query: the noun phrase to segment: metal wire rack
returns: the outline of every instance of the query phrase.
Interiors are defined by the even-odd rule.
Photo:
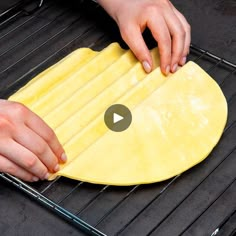
[[[235,157],[236,153],[236,114],[235,110],[236,100],[236,65],[192,44],[189,59],[197,63],[211,75],[220,86],[228,102],[229,114],[228,121],[221,140],[208,159],[199,165],[184,173],[164,182],[148,185],[141,185],[126,187],[120,187],[96,185],[75,181],[60,177],[51,182],[44,182],[28,184],[8,174],[1,173],[0,177],[24,193],[77,227],[84,232],[91,235],[171,235],[194,235],[200,227],[208,235],[217,235],[226,228],[233,234],[236,229],[235,225],[228,225],[232,218],[236,216],[236,205],[234,201],[236,185]],[[5,43],[5,47],[0,48],[0,59],[5,62],[0,65],[0,92],[1,98],[6,98],[40,72],[63,57],[76,48],[84,46],[100,50],[113,40],[109,35],[99,28],[94,21],[87,19],[83,13],[84,8],[75,14],[69,6],[59,7],[52,1],[48,1],[43,4],[40,0],[40,10],[37,5],[37,12],[33,11],[26,15],[22,6],[17,5],[12,15],[0,23],[1,34],[0,42]],[[219,214],[213,213],[222,203],[226,206]],[[83,3],[92,16],[89,3]],[[211,216],[212,223],[208,223],[204,220]],[[97,7],[91,3],[95,9]]]

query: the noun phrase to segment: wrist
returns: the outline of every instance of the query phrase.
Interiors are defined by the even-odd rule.
[[[121,2],[118,0],[92,0],[94,1],[100,5],[117,23],[116,15],[119,8],[119,4]]]

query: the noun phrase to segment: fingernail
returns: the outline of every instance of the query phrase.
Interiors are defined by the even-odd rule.
[[[54,169],[54,172],[56,172],[60,170],[60,168],[59,164],[57,164]]]
[[[173,68],[172,66],[172,71],[173,73],[176,72],[177,68],[177,64],[174,64]]]
[[[64,152],[61,156],[61,160],[64,162],[68,161],[67,160],[67,157],[65,153]]]
[[[49,173],[46,173],[44,177],[45,180],[48,180],[50,175]]]
[[[170,67],[169,64],[166,68],[165,73],[166,71],[166,75],[168,75],[170,71]]]
[[[146,61],[143,61],[142,63],[144,70],[148,73],[152,72],[151,71],[151,67],[150,64]]]
[[[182,66],[186,63],[186,59],[188,58],[184,57],[183,57],[180,62],[180,63]]]
[[[39,178],[35,176],[32,178],[33,183],[34,182],[35,182],[39,181]]]

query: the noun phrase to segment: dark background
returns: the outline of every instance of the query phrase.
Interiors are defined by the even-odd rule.
[[[173,4],[186,16],[192,27],[192,43],[193,43],[230,61],[236,63],[236,2],[233,0],[219,1],[221,0],[210,0],[206,1],[202,0],[180,0],[182,1],[172,0]],[[64,221],[52,214],[18,191],[13,187],[7,184],[0,179],[0,235],[4,235],[8,236],[15,235],[78,235],[78,231]],[[0,4],[4,4],[3,0]]]
[[[218,55],[235,63],[236,63],[236,0],[206,0],[208,1],[200,0],[185,0],[181,1],[177,0],[172,0],[173,4],[183,13],[188,20],[191,25],[192,29],[192,43],[193,43]]]

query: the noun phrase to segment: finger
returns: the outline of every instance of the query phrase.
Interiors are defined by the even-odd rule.
[[[25,181],[31,182],[35,182],[39,180],[39,178],[33,175],[29,172],[28,172],[22,168],[18,166],[14,163],[9,160],[5,157],[0,155],[0,172],[2,172],[10,174],[21,179]]]
[[[175,13],[181,22],[184,28],[186,34],[184,47],[183,52],[183,54],[181,60],[180,59],[179,64],[183,66],[185,64],[187,55],[189,54],[189,50],[191,41],[191,28],[190,26],[183,15],[177,10],[175,8],[173,9]]]
[[[120,26],[120,29],[121,35],[123,39],[127,44],[132,51],[140,62],[142,63],[144,69],[147,73],[151,72],[152,68],[152,59],[149,51],[146,45],[142,36],[142,33],[138,27],[131,23],[128,25],[123,26],[125,27]]]
[[[167,24],[171,34],[172,38],[172,55],[171,66],[171,70],[173,73],[177,70],[178,64],[182,57],[185,43],[185,38],[186,34],[182,25],[182,24],[179,19],[172,10],[170,10],[165,12],[165,20]]]
[[[151,31],[154,38],[158,43],[159,52],[160,54],[161,66],[161,70],[164,74],[168,75],[169,71],[170,73],[171,55],[171,40],[170,33],[167,27],[166,23],[164,19],[159,17],[151,17],[147,25],[148,27]]]
[[[13,137],[15,141],[36,155],[40,160],[47,168],[50,172],[57,172],[59,169],[58,159],[52,151],[47,143],[41,137],[26,126],[19,127],[21,128],[16,129],[14,134]]]
[[[25,123],[30,129],[36,133],[45,140],[46,143],[48,144],[52,151],[60,161],[65,162],[67,158],[66,157],[65,152],[57,137],[52,129],[39,117],[36,114],[32,113],[28,118]]]
[[[29,172],[33,175],[41,179],[48,179],[49,177],[48,169],[46,167],[38,158],[35,154],[31,152],[27,149],[13,140],[6,139],[0,143],[8,148],[1,150],[1,155],[5,157],[18,166]]]
[[[12,114],[14,115],[14,119],[13,121],[17,126],[19,122],[20,123],[23,123],[40,136],[47,142],[49,146],[58,158],[62,161],[66,161],[66,158],[64,150],[62,146],[59,142],[55,134],[51,128],[38,116],[27,108],[27,107],[22,104],[16,102],[12,102],[11,107]]]

